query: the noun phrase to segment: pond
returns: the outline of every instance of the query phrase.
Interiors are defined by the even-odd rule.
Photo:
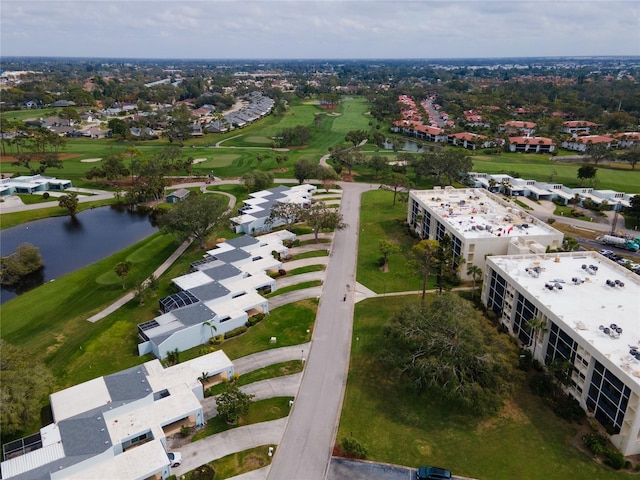
[[[416,141],[404,139],[398,139],[395,143],[399,151],[403,151],[413,153],[420,153],[424,152],[424,148],[419,144]],[[394,147],[394,142],[388,139],[383,143],[383,147],[387,150],[392,150]]]
[[[29,243],[39,248],[45,266],[42,270],[31,275],[19,286],[8,288],[4,287],[0,288],[0,304],[29,289],[96,262],[117,252],[149,236],[158,230],[151,217],[147,212],[141,211],[132,212],[117,206],[108,206],[83,211],[77,215],[75,220],[68,216],[43,219],[0,231],[0,254],[4,256],[12,253],[20,243]]]

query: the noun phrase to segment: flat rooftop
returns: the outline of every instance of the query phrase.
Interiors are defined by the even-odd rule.
[[[640,276],[626,269],[595,252],[572,252],[557,254],[502,256],[490,256],[487,261],[494,263],[535,297],[564,323],[567,329],[573,329],[575,338],[581,337],[640,385],[640,361],[629,354],[630,346],[637,346],[640,350]],[[618,334],[605,333],[604,328],[611,330],[611,323],[623,330]],[[616,280],[624,285],[615,284]]]
[[[412,191],[411,195],[436,213],[457,232],[464,238],[483,238],[555,235],[562,236],[561,232],[536,219],[515,205],[503,200],[481,188],[474,188],[460,189],[447,188],[438,190]]]

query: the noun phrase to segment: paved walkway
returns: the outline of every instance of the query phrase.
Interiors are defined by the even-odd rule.
[[[318,286],[305,289],[296,290],[294,291],[285,293],[269,298],[269,309],[272,310],[286,304],[293,303],[302,300],[314,298],[319,298],[322,294],[323,290],[323,286]]]
[[[287,417],[276,420],[235,428],[180,447],[180,452],[183,457],[183,463],[178,467],[172,468],[172,473],[178,477],[204,464],[231,454],[264,445],[278,444],[284,432],[287,422]]]
[[[310,272],[287,276],[278,277],[276,280],[276,285],[277,289],[283,288],[301,283],[312,281],[323,281],[325,275],[324,271],[316,271],[314,272]]]
[[[283,347],[266,350],[250,355],[233,360],[234,368],[235,372],[240,375],[275,364],[300,359],[304,356],[301,352],[308,352],[310,347],[310,343],[299,344],[299,345]]]

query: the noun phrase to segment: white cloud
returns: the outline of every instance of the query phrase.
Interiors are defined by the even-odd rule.
[[[214,58],[417,58],[591,55],[640,55],[640,1],[523,1],[462,1],[379,1],[357,0],[329,1],[220,1],[91,0],[73,1],[47,0],[2,0],[0,22],[1,55],[104,56]]]

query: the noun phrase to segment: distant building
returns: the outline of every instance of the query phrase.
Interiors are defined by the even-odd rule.
[[[236,233],[240,233],[253,234],[268,231],[285,223],[276,219],[271,225],[267,223],[273,205],[279,202],[284,203],[296,203],[302,206],[309,206],[312,201],[312,195],[316,192],[317,187],[307,184],[291,187],[283,186],[279,186],[272,189],[251,193],[250,198],[244,201],[244,205],[238,211],[240,215],[231,219],[232,224],[235,228]]]
[[[35,175],[33,176],[22,176],[0,180],[0,196],[7,196],[15,193],[22,194],[30,194],[47,191],[62,191],[72,187],[72,182],[69,180],[57,179],[53,177],[48,177],[41,175]]]
[[[190,195],[190,191],[186,189],[177,189],[169,194],[166,198],[168,203],[176,203],[184,200]]]
[[[567,390],[591,416],[595,417],[610,433],[612,443],[626,456],[640,453],[640,277],[595,252],[568,252],[557,254],[529,254],[510,256],[489,256],[486,260],[482,296],[483,303],[498,316],[501,323],[511,335],[517,338],[523,347],[535,352],[535,358],[548,365],[554,362],[567,362],[571,383]],[[537,334],[526,323],[535,317],[545,322],[547,328]]]

